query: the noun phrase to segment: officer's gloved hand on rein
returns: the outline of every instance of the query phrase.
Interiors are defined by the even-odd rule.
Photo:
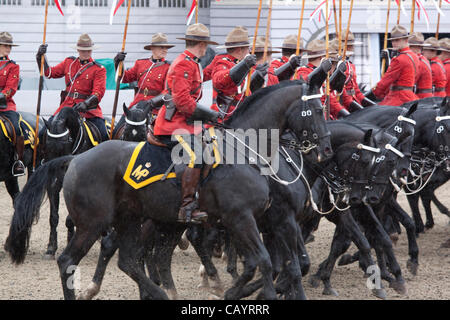
[[[252,54],[249,54],[242,60],[246,65],[249,69],[250,68],[257,64],[256,63],[257,60],[256,55]]]
[[[341,109],[338,113],[337,117],[338,119],[343,118],[344,118],[349,115],[350,115],[350,112],[346,109]]]
[[[78,103],[73,107],[74,111],[79,112],[86,112],[87,110],[87,105],[85,101]]]
[[[371,106],[376,105],[376,103],[370,99],[366,97],[361,101],[361,103],[364,107],[368,107]]]
[[[376,101],[377,99],[374,93],[373,94],[373,90],[370,90],[366,95],[365,93],[365,97],[369,100],[372,101]]]
[[[216,111],[212,109],[208,106],[200,105],[202,104],[197,103],[194,111],[190,117],[187,120],[188,123],[192,123],[195,121],[216,122],[218,121],[219,116],[219,112]]]
[[[38,58],[42,58],[40,57],[45,54],[47,50],[48,44],[41,44],[38,49],[38,51],[36,55]]]
[[[2,93],[0,91],[0,109],[5,109],[7,107],[7,103],[6,96]]]
[[[125,52],[118,52],[114,58],[115,69],[116,67],[116,70],[118,66],[121,61],[124,61],[127,53]]]
[[[302,60],[301,56],[297,55],[294,55],[290,57],[289,62],[290,66],[294,69],[295,69],[301,65],[301,60]]]
[[[263,63],[265,64],[261,64],[255,67],[255,73],[258,73],[261,77],[265,77],[268,72],[269,65],[268,62]]]

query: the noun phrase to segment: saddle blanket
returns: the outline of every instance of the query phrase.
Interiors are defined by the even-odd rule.
[[[34,149],[35,143],[35,131],[31,125],[20,116],[19,123],[21,129],[24,137],[24,145],[30,145],[30,147]],[[4,135],[12,142],[13,137],[11,137],[9,133],[7,131],[6,126],[3,120],[1,118],[0,121],[0,125]]]
[[[144,141],[140,143],[135,147],[123,178],[127,183],[135,189],[139,189],[148,185],[161,179],[172,164],[171,151],[167,148],[156,146]],[[165,178],[177,178],[173,168]]]

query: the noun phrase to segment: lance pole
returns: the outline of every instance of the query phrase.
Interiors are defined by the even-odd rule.
[[[119,93],[123,70],[123,61],[120,61],[119,65],[118,66],[118,75],[116,83],[115,95],[114,100],[112,115],[110,134],[110,139],[112,139],[115,122]],[[126,39],[129,19],[130,10],[131,6],[131,0],[128,0],[128,3],[127,12],[124,30],[123,40],[122,45],[122,50],[120,51],[124,52],[125,50]]]
[[[436,31],[435,38],[438,39],[439,39],[439,35],[440,19],[440,12],[438,12],[437,28]],[[439,9],[441,9],[442,5],[442,0],[440,0],[439,3]]]
[[[36,164],[37,152],[39,141],[38,133],[39,131],[39,123],[41,103],[42,94],[44,77],[44,64],[45,58],[43,54],[41,57],[40,74],[38,92],[38,96],[36,112],[36,121],[35,134],[34,141],[35,139],[35,144],[33,152],[33,156],[32,171],[35,171]],[[48,13],[48,8],[49,0],[46,0],[45,7],[44,29],[43,36],[43,45],[46,41],[46,33]]]
[[[262,0],[260,0],[259,3],[257,18],[254,35],[251,54],[253,55],[255,51],[256,41],[256,37],[257,39],[259,25],[261,13],[262,4]],[[251,69],[247,77],[247,84],[246,89],[245,96],[249,96],[250,94],[250,86],[252,70]]]
[[[391,0],[388,0],[388,4],[387,15],[385,32],[384,41],[384,45],[383,47],[385,51],[387,49],[388,41],[388,32],[389,24],[390,8]],[[381,74],[383,76],[385,72],[386,60],[387,59],[383,59],[382,61]]]

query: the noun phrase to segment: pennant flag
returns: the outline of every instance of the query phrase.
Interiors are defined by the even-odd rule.
[[[407,15],[406,11],[402,2],[398,0],[396,0],[397,5],[400,5],[403,15],[407,16]]]
[[[62,11],[61,7],[58,1],[59,0],[54,0],[55,4],[57,8],[64,17],[64,15]]]
[[[445,16],[444,12],[442,11],[437,2],[437,0],[433,0],[433,4],[435,5],[436,9],[440,15]]]
[[[123,3],[126,0],[122,0],[116,1],[118,0],[113,0],[113,1],[110,13],[110,25],[112,24],[114,15],[115,15],[118,9]]]
[[[423,4],[421,0],[416,0],[416,4],[418,8],[418,18],[420,21],[420,16],[421,8],[424,12],[424,13],[427,25],[427,30],[429,30],[429,18],[428,13]]]
[[[187,23],[185,24],[189,25],[195,13],[195,11],[197,8],[197,0],[193,0],[192,3],[190,10],[187,16]]]
[[[326,13],[326,0],[322,1],[311,14],[309,20],[311,21],[318,13],[319,15],[319,23],[321,20],[321,16],[323,15],[325,21]],[[328,11],[329,9],[328,16],[328,20],[330,20],[331,16],[331,5],[329,5]]]

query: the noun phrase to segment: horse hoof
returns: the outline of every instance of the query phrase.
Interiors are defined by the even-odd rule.
[[[311,275],[308,280],[308,283],[312,286],[310,287],[317,288],[318,288],[320,284],[320,277],[319,277],[315,275]]]
[[[428,230],[433,228],[434,227],[434,223],[428,222],[425,224],[425,229]]]
[[[189,240],[188,240],[186,235],[186,231],[185,231],[182,236],[178,244],[178,246],[182,251],[187,250],[190,244]]]
[[[338,297],[339,295],[337,291],[331,287],[328,287],[324,288],[324,289],[322,293],[324,295],[334,296]]]
[[[378,298],[381,299],[385,300],[387,298],[386,291],[383,289],[373,289],[372,292],[373,295]]]
[[[93,282],[91,282],[86,290],[80,294],[77,298],[79,300],[92,300],[92,298],[96,296],[100,290],[100,286],[97,284]]]
[[[348,254],[343,254],[345,255],[342,255],[338,262],[338,266],[340,266],[347,265],[352,263],[352,255]]]
[[[43,257],[44,260],[55,260],[55,254],[47,253],[45,253]]]
[[[416,276],[417,274],[418,267],[418,263],[416,263],[410,260],[408,260],[407,263],[407,269],[409,270],[412,275]]]
[[[406,295],[407,291],[406,287],[404,283],[405,282],[394,281],[392,282],[391,282],[389,287],[393,289],[398,293],[402,295]]]
[[[310,234],[304,242],[306,244],[310,243],[315,241],[315,239],[314,235]]]
[[[392,233],[394,234],[390,234],[389,236],[394,246],[396,246],[399,239],[399,237],[398,233]]]

